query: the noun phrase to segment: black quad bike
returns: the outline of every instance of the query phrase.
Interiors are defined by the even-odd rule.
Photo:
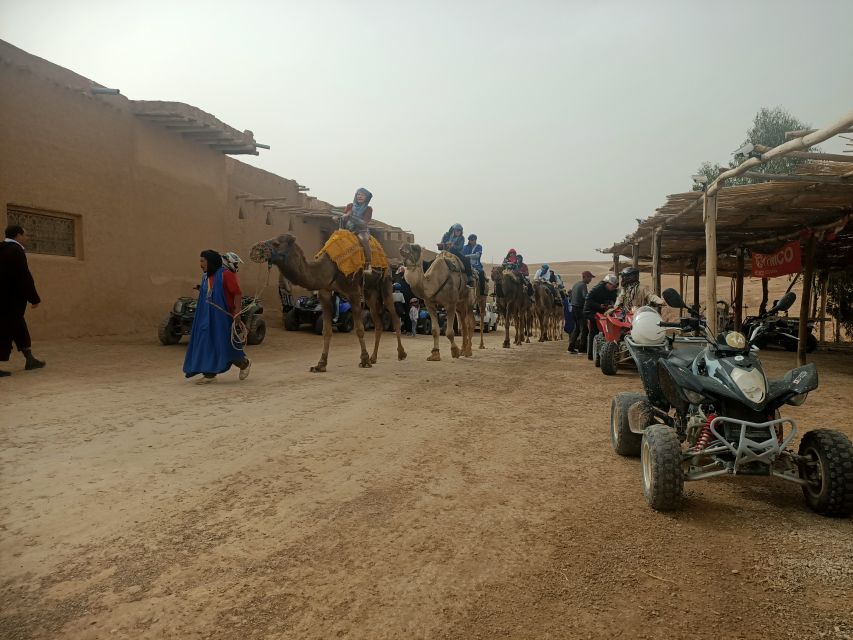
[[[318,298],[314,296],[300,296],[294,305],[286,305],[283,301],[283,321],[285,329],[289,331],[297,331],[304,325],[309,325],[316,334],[322,334],[323,328],[323,310]],[[351,332],[354,327],[353,315],[350,303],[342,297],[339,304],[339,311],[337,321],[333,323],[333,329],[343,333]]]
[[[713,337],[702,318],[692,309],[688,308],[675,290],[669,289],[662,294],[670,307],[688,309],[690,316],[673,323],[660,322],[661,327],[676,329],[683,333],[700,332],[706,338],[703,344],[673,349],[674,337],[668,337],[662,346],[641,346],[629,341],[641,375],[645,393],[619,393],[611,404],[611,439],[614,450],[621,455],[641,457],[643,492],[650,507],[663,511],[680,507],[684,481],[701,480],[721,475],[749,475],[772,476],[800,485],[807,504],[814,511],[825,516],[846,517],[853,513],[853,445],[846,435],[835,430],[819,429],[804,433],[796,454],[788,448],[798,432],[794,420],[780,416],[779,409],[785,405],[802,406],[809,392],[818,387],[818,373],[813,363],[788,371],[781,379],[767,380],[754,346],[776,312],[790,308],[797,296],[788,292],[755,326],[749,338],[738,332],[725,332]]]
[[[790,352],[796,351],[799,343],[798,333],[799,329],[799,318],[780,317],[778,316],[772,318],[764,316],[749,316],[744,320],[741,332],[745,335],[750,335],[757,324],[766,323],[766,328],[757,339],[756,346],[763,349],[771,345],[779,346]],[[813,335],[814,322],[809,322],[806,340],[806,352],[811,353],[817,348],[818,344],[817,338]]]
[[[197,299],[190,297],[181,297],[174,304],[169,316],[163,319],[158,328],[158,335],[160,342],[164,345],[177,345],[185,335],[190,335],[197,305]],[[263,342],[266,332],[266,323],[262,317],[263,307],[260,300],[255,301],[252,297],[243,296],[242,301],[243,309],[242,320],[248,330],[247,345],[257,345]]]

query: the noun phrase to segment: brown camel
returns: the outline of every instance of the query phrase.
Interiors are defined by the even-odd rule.
[[[496,298],[503,306],[503,313],[505,320],[505,339],[503,343],[503,348],[510,348],[510,323],[514,323],[516,328],[514,344],[522,344],[524,335],[529,333],[527,317],[531,304],[527,294],[526,287],[520,275],[511,270],[507,270],[500,266],[492,268],[491,278],[500,289],[500,294]]]
[[[439,325],[436,307],[442,305],[447,313],[445,334],[451,344],[451,356],[457,359],[460,355],[471,356],[471,338],[473,327],[472,300],[477,294],[466,286],[466,277],[464,271],[452,271],[447,260],[458,260],[452,255],[442,251],[424,273],[422,258],[422,249],[419,245],[404,243],[399,250],[405,267],[405,278],[416,295],[424,300],[431,319],[434,344],[428,361],[440,361],[439,338],[438,339]],[[455,344],[453,325],[454,315],[458,318],[459,329],[462,334],[463,344],[462,350]]]
[[[562,304],[556,302],[559,298],[556,288],[542,281],[534,282],[534,293],[535,301],[533,310],[540,329],[540,335],[539,342],[541,342],[560,339],[556,330],[557,322],[558,317],[562,319]]]
[[[344,275],[325,253],[317,260],[308,261],[292,235],[284,234],[275,238],[258,243],[251,250],[251,260],[276,265],[284,277],[295,284],[309,290],[317,290],[323,313],[323,350],[318,364],[311,368],[311,372],[326,372],[332,329],[332,292],[337,291],[348,299],[352,306],[356,331],[361,349],[359,367],[370,368],[377,360],[378,349],[383,328],[379,306],[380,299],[391,316],[397,342],[398,360],[404,360],[407,355],[401,341],[400,320],[394,307],[390,274],[381,269],[374,268],[372,273],[365,274],[360,270],[349,276]],[[365,344],[363,318],[360,312],[362,299],[366,300],[374,323],[375,341],[372,355],[368,354]]]
[[[486,308],[486,304],[488,297],[488,281],[484,280],[483,285],[483,289],[481,292],[479,279],[477,277],[475,287],[471,290],[474,300],[474,304],[471,306],[477,306],[479,310],[480,320],[480,340],[479,349],[485,349],[484,338],[484,333]]]

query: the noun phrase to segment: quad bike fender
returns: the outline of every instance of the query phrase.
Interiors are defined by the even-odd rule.
[[[798,395],[810,392],[818,387],[819,381],[817,369],[815,363],[810,363],[803,366],[790,370],[784,375],[782,379],[768,381],[768,401],[772,401],[777,400],[787,395]]]

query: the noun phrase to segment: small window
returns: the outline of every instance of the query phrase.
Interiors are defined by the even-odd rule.
[[[242,220],[246,218],[242,206],[240,206],[238,212],[238,219],[240,219]]]
[[[9,204],[7,208],[7,225],[19,225],[25,229],[28,238],[26,250],[30,253],[69,257],[82,257],[81,252],[80,216],[73,214],[52,211],[40,210]]]

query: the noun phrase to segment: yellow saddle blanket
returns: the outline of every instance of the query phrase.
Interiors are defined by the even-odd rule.
[[[347,276],[351,275],[364,267],[364,253],[360,242],[356,235],[346,230],[336,230],[326,242],[320,251],[314,257],[318,259],[324,254],[328,255],[342,273]],[[388,269],[390,265],[387,257],[381,244],[372,236],[369,241],[371,249],[371,266],[377,268]]]

